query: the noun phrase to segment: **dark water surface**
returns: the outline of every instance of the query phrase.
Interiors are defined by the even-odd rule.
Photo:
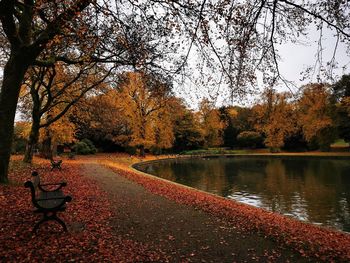
[[[248,204],[314,223],[333,227],[343,231],[350,232],[350,159],[337,159],[286,157],[275,158],[269,157],[221,157],[217,158],[197,158],[173,160],[166,160],[138,165],[138,169],[165,179],[232,199]]]

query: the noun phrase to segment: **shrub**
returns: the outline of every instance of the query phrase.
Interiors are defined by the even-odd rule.
[[[262,145],[263,139],[260,133],[253,131],[244,131],[240,133],[239,133],[237,137],[237,141],[239,146],[243,147],[254,148],[260,147]]]
[[[84,142],[90,149],[90,154],[94,154],[98,151],[97,150],[94,144],[88,139],[84,139],[80,142]]]
[[[16,138],[13,142],[12,149],[12,154],[23,153],[25,152],[26,146],[27,141],[25,139],[21,139],[20,137],[20,139]]]
[[[95,147],[91,141],[87,139],[83,139],[82,141],[76,143],[73,147],[74,151],[78,154],[86,155],[89,154],[93,154],[97,152],[97,151]]]
[[[125,149],[125,152],[129,154],[130,155],[136,155],[137,151],[136,147],[131,146],[127,146]]]
[[[90,154],[90,149],[86,143],[82,142],[77,142],[74,146],[73,148],[74,150],[77,154],[81,154],[85,155]]]

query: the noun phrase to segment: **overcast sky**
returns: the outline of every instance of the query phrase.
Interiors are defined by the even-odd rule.
[[[304,45],[286,44],[279,47],[281,56],[283,57],[280,68],[283,75],[288,79],[295,82],[298,86],[308,83],[310,81],[317,81],[315,73],[312,79],[308,79],[305,81],[300,81],[301,77],[301,71],[305,70],[307,66],[311,66],[315,64],[318,45],[319,33],[314,31],[311,31],[307,39],[308,45]],[[341,75],[350,73],[350,56],[346,52],[346,46],[339,42],[335,57],[339,67],[333,71],[335,79]],[[323,62],[326,63],[332,59],[333,54],[336,43],[336,39],[329,30],[325,30],[322,40],[323,56]],[[343,70],[342,66],[346,66],[345,70]]]
[[[310,30],[308,35],[300,40],[303,44],[284,44],[277,47],[281,58],[279,65],[280,72],[286,80],[293,82],[295,86],[291,85],[288,87],[282,83],[275,87],[278,91],[284,91],[288,90],[296,94],[301,86],[312,82],[317,82],[317,71],[310,75],[306,79],[302,80],[303,76],[302,72],[308,68],[306,67],[314,66],[317,60],[316,54],[318,49],[319,33],[315,30]],[[186,82],[184,86],[180,87],[176,90],[176,94],[184,98],[189,106],[194,109],[197,109],[198,104],[203,97],[209,98],[212,97],[210,93],[215,93],[216,89],[215,87],[199,87],[190,82]],[[350,55],[346,51],[346,46],[339,42],[338,45],[335,58],[339,68],[333,70],[333,75],[335,81],[344,74],[350,74]],[[325,28],[323,31],[322,44],[322,60],[324,65],[332,59],[336,42],[336,38],[330,30]],[[220,95],[216,101],[216,105],[219,106],[232,103],[224,87],[220,91]],[[233,104],[244,106],[245,105],[250,105],[256,97],[251,96],[247,96],[246,99],[237,97]],[[260,90],[265,88],[259,75],[257,85]],[[326,82],[330,82],[330,79],[321,78],[321,81]]]

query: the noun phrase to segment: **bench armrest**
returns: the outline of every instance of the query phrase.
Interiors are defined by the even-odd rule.
[[[61,188],[67,186],[67,183],[65,182],[62,182],[58,183],[51,183],[39,184],[38,186],[41,191],[46,192],[51,192],[60,190]],[[50,190],[49,189],[45,189],[45,186],[59,186],[55,188]]]

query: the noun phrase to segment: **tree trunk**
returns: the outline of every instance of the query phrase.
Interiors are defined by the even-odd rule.
[[[50,159],[51,160],[53,159],[52,150],[52,139],[49,128],[45,128],[45,137],[42,143],[41,156],[42,157],[46,159]]]
[[[32,122],[31,129],[25,152],[23,161],[27,163],[32,163],[33,156],[33,152],[38,142],[39,138],[40,123],[41,117],[40,110],[41,106],[39,96],[37,91],[36,91],[34,87],[31,91],[32,99],[33,103],[32,114]]]
[[[30,133],[28,141],[26,147],[23,161],[27,163],[32,163],[34,149],[38,142],[39,138],[39,133],[40,117],[38,121],[36,118],[33,118],[32,120],[32,124]]]
[[[141,120],[140,135],[142,143],[139,147],[140,153],[140,157],[145,157],[145,147],[144,143],[146,139],[146,118],[143,116]]]
[[[144,145],[140,145],[139,149],[140,151],[140,157],[145,157],[145,149]]]
[[[3,77],[3,81],[1,89],[0,98],[0,167],[0,183],[8,183],[8,170],[13,138],[14,128],[14,122],[19,95],[21,84],[25,73],[28,67],[21,57],[22,56],[17,56],[11,55],[4,69]]]

